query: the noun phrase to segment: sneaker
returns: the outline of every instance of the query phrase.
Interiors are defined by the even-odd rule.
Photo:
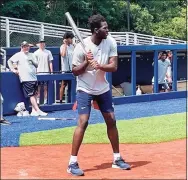
[[[36,112],[39,114],[37,115],[42,116],[47,116],[49,114],[44,112],[40,110]]]
[[[1,121],[0,119],[0,124],[3,125],[8,125],[12,124],[8,121],[4,119],[2,119]]]
[[[130,170],[131,168],[129,164],[127,164],[120,156],[120,158],[113,162],[112,167],[113,168],[117,168],[125,170]]]
[[[38,112],[34,111],[32,111],[30,115],[31,116],[39,116]]]
[[[79,167],[78,163],[76,162],[77,163],[70,164],[68,167],[67,171],[68,173],[73,175],[76,176],[83,176],[84,174],[84,173]]]
[[[28,111],[23,111],[23,116],[30,116],[30,115]]]
[[[23,116],[23,112],[21,111],[17,113],[18,118],[19,117]]]

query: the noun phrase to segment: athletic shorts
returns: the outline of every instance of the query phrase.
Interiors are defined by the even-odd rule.
[[[102,113],[109,113],[114,112],[114,109],[112,103],[112,96],[110,91],[107,91],[107,92],[100,95],[92,95],[82,91],[78,90],[77,93],[77,100],[78,110],[78,114],[90,114],[91,108],[91,101],[94,100],[98,103],[99,108]]]
[[[48,85],[48,81],[40,81],[39,80],[38,85],[44,86],[47,86]]]
[[[38,86],[38,82],[36,81],[26,81],[28,82],[23,82],[21,83],[23,91],[25,98],[28,98],[32,96],[36,95]]]

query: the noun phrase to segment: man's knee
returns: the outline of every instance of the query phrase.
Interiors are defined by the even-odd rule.
[[[115,117],[113,113],[107,113],[103,114],[107,127],[107,129],[116,128],[116,122]]]
[[[88,121],[89,119],[88,115],[81,115],[79,118],[78,125],[79,127],[85,130],[86,130],[86,129],[88,125]]]

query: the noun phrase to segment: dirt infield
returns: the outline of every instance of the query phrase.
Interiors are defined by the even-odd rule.
[[[1,148],[1,179],[71,179],[110,179],[181,179],[186,179],[186,140],[179,140],[171,142],[156,144],[121,144],[121,153],[127,162],[131,164],[133,170],[127,171],[111,168],[112,157],[112,151],[110,145],[106,144],[88,144],[82,145],[79,156],[80,167],[84,170],[86,176],[77,178],[66,173],[67,164],[69,157],[71,145],[36,146],[28,147]]]

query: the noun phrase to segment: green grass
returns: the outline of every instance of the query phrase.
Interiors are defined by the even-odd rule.
[[[160,116],[156,116],[136,119],[127,121],[123,120],[117,121],[118,130],[119,130],[120,143],[154,143],[165,142],[180,139],[186,138],[186,113],[179,113],[177,114],[166,115]],[[68,127],[70,128],[65,128],[52,130],[21,134],[20,141],[20,146],[37,145],[42,145],[47,144],[45,145],[53,144],[72,143],[72,137],[75,127]],[[99,124],[89,125],[84,138],[84,143],[109,143],[106,133],[106,126],[103,122],[103,124]]]

